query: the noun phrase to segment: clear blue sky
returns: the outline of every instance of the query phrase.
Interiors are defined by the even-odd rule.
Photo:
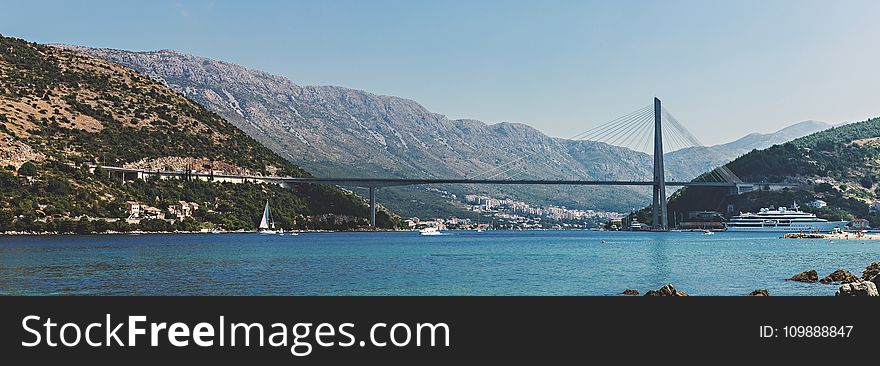
[[[655,94],[703,143],[721,143],[752,131],[767,132],[807,119],[837,122],[860,120],[880,114],[880,1],[555,1],[218,1],[28,1],[0,0],[0,33],[42,43],[62,43],[133,50],[171,49],[227,61],[289,77],[298,84],[339,85],[417,100],[431,110],[455,118],[475,118],[490,123],[509,121],[527,123],[551,135],[566,137],[649,104]]]

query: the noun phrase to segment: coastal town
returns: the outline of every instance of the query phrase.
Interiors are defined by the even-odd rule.
[[[467,194],[463,199],[469,213],[468,217],[460,217],[438,218],[426,220],[415,217],[404,220],[408,228],[417,229],[432,227],[442,230],[485,230],[489,229],[518,230],[579,230],[604,227],[604,224],[610,220],[621,220],[626,214],[597,210],[570,209],[566,207],[553,205],[541,206],[509,198],[500,198],[484,195]],[[448,197],[456,199],[456,196],[445,192]]]

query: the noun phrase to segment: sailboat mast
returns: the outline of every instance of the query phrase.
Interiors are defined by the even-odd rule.
[[[268,201],[267,199],[263,214],[259,227],[261,229],[268,229],[269,227],[269,210]]]

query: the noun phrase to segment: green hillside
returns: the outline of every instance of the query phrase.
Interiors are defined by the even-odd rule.
[[[870,212],[870,204],[880,197],[878,178],[880,171],[880,117],[868,120],[836,127],[762,150],[754,150],[727,164],[728,168],[743,180],[753,182],[795,182],[803,184],[801,189],[777,191],[760,191],[734,196],[727,196],[726,189],[691,187],[677,192],[670,200],[669,209],[681,214],[697,210],[712,210],[724,212],[732,204],[735,211],[753,211],[762,207],[777,206],[790,206],[796,200],[805,211],[811,211],[824,218],[849,220],[855,218],[867,218],[873,227],[880,227],[880,215]],[[829,205],[818,209],[807,207],[807,203],[816,199],[817,195]]]
[[[170,169],[222,170],[226,172],[261,175],[304,176],[308,174],[263,146],[217,115],[157,82],[134,71],[106,61],[17,39],[0,36],[0,191],[0,231],[42,231],[83,232],[113,230],[189,230],[211,227],[233,230],[254,228],[266,199],[272,201],[275,222],[286,228],[351,228],[366,224],[368,209],[361,198],[334,187],[304,185],[292,191],[273,185],[217,183],[181,180],[123,181],[111,178],[99,168],[93,172],[89,167],[102,166],[159,167]],[[163,220],[147,219],[127,223],[126,201],[133,201],[171,214]],[[167,209],[180,201],[192,202],[199,208],[185,218],[175,216]],[[393,218],[384,212],[377,215],[381,225],[394,226]]]

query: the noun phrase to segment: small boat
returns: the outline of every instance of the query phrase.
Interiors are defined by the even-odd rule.
[[[435,227],[427,227],[420,230],[419,229],[420,235],[430,236],[437,235],[444,235]]]
[[[269,208],[269,203],[267,199],[266,203],[261,221],[258,227],[257,232],[261,234],[274,234],[283,233],[283,230],[279,231],[275,229],[274,221],[271,220]]]
[[[630,225],[630,230],[633,231],[639,231],[643,230],[647,228],[647,225],[645,224],[640,223],[636,218],[633,218]]]
[[[709,230],[703,230],[703,235],[714,235],[714,232],[713,232]]]

